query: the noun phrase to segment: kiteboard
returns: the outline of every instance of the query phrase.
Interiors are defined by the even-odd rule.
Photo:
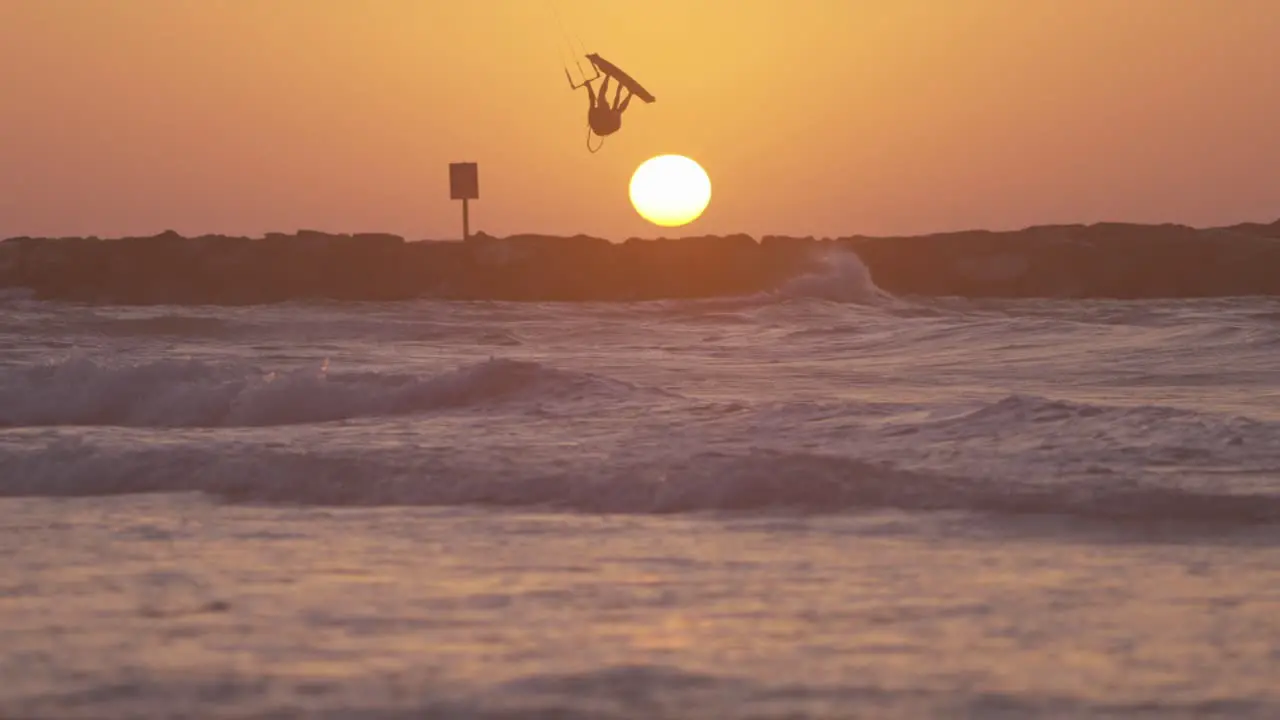
[[[626,88],[635,96],[647,103],[654,103],[656,98],[630,76],[619,68],[595,53],[586,54],[587,59],[602,73],[612,78],[621,85]]]

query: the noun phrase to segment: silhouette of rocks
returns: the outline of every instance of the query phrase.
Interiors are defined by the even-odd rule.
[[[389,234],[333,234],[312,230],[254,238],[215,236],[183,237],[171,230],[152,237],[98,238],[13,238],[0,243],[0,288],[28,287],[38,299],[121,304],[252,304],[314,299],[384,301],[419,298],[526,301],[629,301],[742,295],[771,290],[804,273],[823,272],[822,256],[837,248],[857,253],[879,287],[893,294],[972,297],[1157,298],[1280,295],[1280,223],[1211,228],[1113,223],[1033,227],[1012,232],[970,231],[903,237],[851,237],[828,239],[736,235],[611,242],[599,238],[520,235],[499,238],[480,233],[465,241],[407,241]]]

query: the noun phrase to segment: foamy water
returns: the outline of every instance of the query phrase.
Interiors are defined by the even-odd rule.
[[[754,297],[635,304],[341,303],[240,308],[116,307],[38,303],[13,293],[0,300],[0,546],[0,716],[11,717],[1198,717],[1280,716],[1280,300],[1264,299],[1141,302],[993,301],[897,298],[880,291],[853,256],[832,255],[826,270]]]

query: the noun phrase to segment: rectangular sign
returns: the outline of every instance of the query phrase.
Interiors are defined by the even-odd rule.
[[[450,171],[450,187],[451,199],[457,200],[464,199],[478,199],[479,195],[478,188],[478,167],[476,163],[451,163],[449,167]]]

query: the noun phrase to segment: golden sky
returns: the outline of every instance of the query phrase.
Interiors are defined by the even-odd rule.
[[[615,239],[709,233],[890,234],[1107,220],[1211,224],[1280,218],[1280,0],[44,0],[0,0],[0,235],[202,233],[250,234],[310,228],[341,232],[389,230],[412,238],[457,236],[460,210],[447,196],[447,163],[478,161],[482,198],[472,206],[472,227],[496,234],[581,232]],[[561,69],[566,46],[552,8],[586,47],[626,69],[658,97],[655,104],[632,103],[621,130],[594,156],[585,151],[586,97],[568,88]],[[675,232],[650,226],[630,208],[626,183],[639,162],[660,153],[689,154],[711,174],[715,194],[704,218]]]

